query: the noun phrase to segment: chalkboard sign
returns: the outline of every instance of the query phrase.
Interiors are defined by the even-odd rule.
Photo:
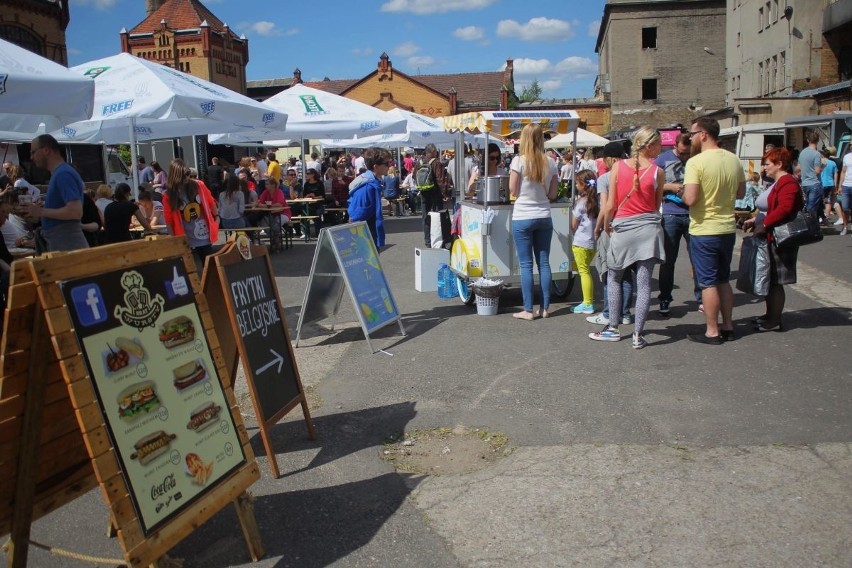
[[[403,336],[405,333],[397,307],[383,270],[371,235],[365,221],[323,229],[320,233],[297,329],[296,345],[298,345],[303,324],[320,320],[337,314],[344,289],[348,290],[360,323],[372,352],[370,337],[371,333],[389,324],[397,322]]]
[[[279,297],[266,247],[251,245],[245,235],[240,235],[236,242],[228,243],[221,252],[210,257],[205,269],[203,284],[204,288],[214,288],[218,279],[230,325],[223,329],[217,328],[217,334],[223,337],[223,345],[233,341],[240,356],[260,428],[274,476],[279,476],[276,454],[272,449],[268,430],[297,405],[302,404],[310,438],[314,440],[315,435]],[[229,368],[236,369],[235,361],[225,361]],[[214,318],[214,325],[219,325],[223,318]]]

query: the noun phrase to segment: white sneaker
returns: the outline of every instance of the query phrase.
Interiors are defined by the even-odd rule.
[[[606,325],[609,323],[609,319],[602,314],[604,313],[599,313],[594,315],[588,316],[586,319],[587,322],[598,325]]]
[[[833,224],[836,226],[843,225],[843,221],[842,218],[838,218]]]
[[[842,230],[839,232],[840,236],[843,236],[847,234],[848,233],[848,229],[845,225]]]
[[[634,332],[632,335],[632,347],[635,349],[641,349],[647,346],[647,342],[644,337],[644,335]]]
[[[633,317],[630,313],[626,315],[622,316],[622,324],[627,325],[632,324],[633,322]]]

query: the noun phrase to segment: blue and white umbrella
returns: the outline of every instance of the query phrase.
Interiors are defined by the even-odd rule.
[[[67,123],[89,118],[93,109],[95,86],[91,79],[80,75],[63,66],[12,43],[0,39],[0,130],[9,133],[7,139],[26,140],[44,132],[56,129]]]

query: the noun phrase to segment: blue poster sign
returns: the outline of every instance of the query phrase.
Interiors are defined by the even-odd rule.
[[[375,246],[366,223],[357,223],[335,228],[329,231],[339,262],[340,268],[343,272],[363,326],[368,333],[384,326],[399,318],[398,310],[381,267]]]

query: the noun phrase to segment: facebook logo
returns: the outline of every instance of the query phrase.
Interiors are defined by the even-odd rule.
[[[75,287],[71,291],[71,297],[79,320],[81,325],[87,327],[104,322],[108,316],[107,310],[100,290],[97,284],[92,283],[84,286]]]

